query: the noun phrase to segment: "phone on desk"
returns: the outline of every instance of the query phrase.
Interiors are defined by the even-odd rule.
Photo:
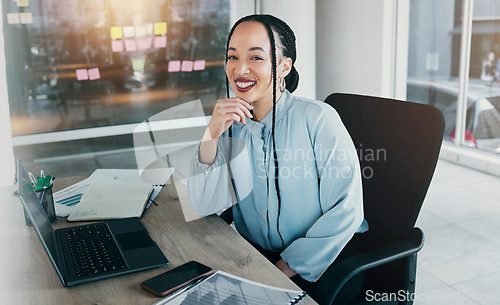
[[[211,275],[214,271],[213,269],[198,262],[194,261],[190,261],[173,269],[169,270],[164,273],[149,279],[141,283],[141,287],[154,295],[163,297],[205,276]]]

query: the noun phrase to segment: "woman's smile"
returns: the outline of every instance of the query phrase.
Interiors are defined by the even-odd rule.
[[[239,78],[235,80],[235,82],[237,91],[242,92],[246,92],[250,90],[255,86],[257,82],[255,81],[250,80],[242,78]]]

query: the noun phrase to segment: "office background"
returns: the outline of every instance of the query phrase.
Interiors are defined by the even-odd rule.
[[[72,156],[88,156],[131,150],[129,138],[133,125],[165,108],[200,97],[208,116],[216,99],[224,95],[223,72],[222,53],[218,52],[230,25],[241,16],[256,12],[274,14],[288,22],[296,32],[298,45],[297,68],[302,78],[297,95],[323,100],[331,92],[343,92],[383,96],[432,104],[446,110],[447,128],[441,157],[494,174],[500,174],[500,121],[497,82],[481,81],[481,62],[489,51],[500,53],[497,30],[497,1],[489,0],[398,1],[394,0],[318,1],[271,1],[201,0],[188,2],[157,0],[147,4],[162,8],[154,12],[145,10],[141,20],[133,19],[134,2],[118,6],[116,1],[92,1],[85,4],[86,17],[67,21],[62,13],[77,14],[77,1],[69,1],[60,9],[56,1],[23,3],[4,0],[1,47],[5,55],[0,57],[1,115],[1,152],[3,173],[0,184],[11,185],[14,175],[14,155],[23,158],[30,167],[48,166],[55,160],[65,160],[66,169],[91,168],[96,164],[72,165]],[[147,51],[140,51],[139,36],[135,37],[137,51],[133,52],[123,45],[124,51],[116,51],[110,27],[145,24],[147,19],[169,23],[168,42],[164,49],[153,44]],[[167,67],[171,61],[179,61],[185,58],[206,61],[202,71],[182,72],[168,72]],[[79,80],[75,70],[99,68],[101,75],[97,80]],[[42,41],[47,33],[56,33],[62,45],[54,52]],[[12,22],[12,14],[31,13],[34,22],[24,24],[22,19]],[[69,26],[69,30],[53,31],[54,24]],[[464,141],[455,141],[455,129],[463,135]],[[182,32],[182,22],[193,25],[189,31]],[[80,47],[80,59],[70,54]],[[449,100],[446,105],[436,104],[436,100]],[[481,113],[492,105],[498,110]],[[468,105],[462,102],[465,95],[469,95]],[[213,21],[210,14],[219,14]],[[72,70],[63,69],[72,63]],[[456,120],[457,114],[465,119]],[[485,98],[489,101],[475,102]]]
[[[497,283],[500,275],[498,234],[500,209],[498,205],[498,185],[500,173],[499,118],[500,84],[493,75],[482,77],[484,64],[488,62],[488,54],[494,52],[494,67],[500,55],[500,0],[331,0],[207,0],[189,1],[157,0],[152,2],[162,5],[189,3],[194,6],[218,6],[224,19],[218,20],[222,31],[241,16],[256,12],[273,14],[285,20],[295,31],[298,44],[297,68],[301,77],[297,95],[323,100],[331,92],[343,92],[390,97],[438,106],[445,113],[446,127],[440,162],[418,222],[426,235],[426,244],[420,255],[417,292],[441,292],[443,298],[461,295],[464,304],[498,304],[500,297],[497,293],[492,302],[481,302],[481,297],[498,290],[492,283]],[[9,67],[16,65],[8,55],[13,53],[12,27],[32,29],[33,25],[10,24],[6,14],[30,11],[29,7],[58,1],[31,0],[28,7],[19,8],[14,0],[3,0],[3,21],[0,25],[0,162],[1,166],[0,185],[12,185],[15,171],[14,155],[23,157],[30,169],[58,170],[61,175],[89,174],[97,167],[134,167],[131,141],[133,126],[145,119],[151,112],[126,123],[107,122],[101,118],[116,118],[106,112],[124,104],[110,104],[108,109],[102,109],[99,101],[89,102],[98,112],[88,121],[96,126],[83,126],[84,120],[75,120],[74,126],[64,131],[51,127],[52,121],[47,121],[47,130],[22,132],[20,127],[29,128],[30,120],[16,121],[14,109],[31,113],[12,100],[13,90],[26,82],[21,78],[18,85]],[[170,84],[190,84],[210,71],[207,63],[204,70],[190,72],[164,72],[163,77],[176,73],[177,82],[163,80],[159,85],[145,82],[121,88],[122,92],[128,90],[128,98],[160,89],[163,94],[171,92],[179,94],[176,102],[201,98],[208,116],[217,95],[224,94],[207,88],[196,90],[178,90]],[[34,101],[44,99],[44,94],[26,94],[25,104],[56,109],[61,102],[57,99],[37,105]],[[167,130],[172,140],[185,141],[190,132],[177,129]],[[84,101],[73,100],[72,111],[81,114],[86,105]],[[153,109],[161,111],[173,101],[160,98]],[[76,80],[76,67],[71,77],[78,88],[91,84],[90,80]],[[119,90],[115,89],[101,95],[117,98]],[[29,45],[29,52],[41,54],[42,50]],[[162,54],[165,67],[171,59],[178,59]],[[416,304],[437,304],[431,298]],[[34,25],[41,16],[33,12]],[[169,34],[172,27],[167,30],[167,49],[170,42]],[[115,1],[94,1],[87,3],[111,3]],[[111,37],[107,37],[107,47],[111,48]],[[438,304],[458,304],[444,300]],[[102,72],[101,83],[106,80],[106,74]],[[222,85],[210,79],[215,87]],[[465,293],[477,298],[464,298]],[[202,24],[212,22],[202,18]],[[187,121],[189,115],[181,114]],[[108,27],[105,35],[111,35]],[[134,25],[123,23],[116,26]],[[218,60],[207,58],[207,62]]]

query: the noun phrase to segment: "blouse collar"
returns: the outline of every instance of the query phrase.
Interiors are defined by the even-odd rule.
[[[255,135],[261,136],[268,133],[272,130],[272,108],[263,119],[259,122],[251,119],[246,119],[246,124],[238,123],[233,123],[233,128],[238,128],[247,129],[251,133]],[[289,109],[291,105],[291,95],[288,90],[285,90],[279,99],[276,104],[276,110],[275,125],[285,116]]]

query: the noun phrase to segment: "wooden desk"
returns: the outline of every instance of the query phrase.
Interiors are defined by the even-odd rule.
[[[18,186],[0,188],[0,232],[1,236],[0,263],[0,303],[5,304],[152,304],[160,299],[145,291],[139,286],[140,282],[159,274],[190,260],[196,260],[217,270],[222,270],[238,276],[273,286],[298,290],[299,288],[219,217],[212,216],[186,223],[178,200],[173,199],[176,195],[174,185],[167,185],[157,198],[158,206],[153,205],[145,212],[142,221],[158,245],[171,263],[166,266],[69,288],[63,287],[33,228],[25,225],[23,208],[18,197],[11,196]],[[56,180],[55,190],[78,181],[76,177]],[[55,228],[78,225],[82,223],[70,223],[60,217],[54,224]],[[299,304],[316,304],[309,296]]]

